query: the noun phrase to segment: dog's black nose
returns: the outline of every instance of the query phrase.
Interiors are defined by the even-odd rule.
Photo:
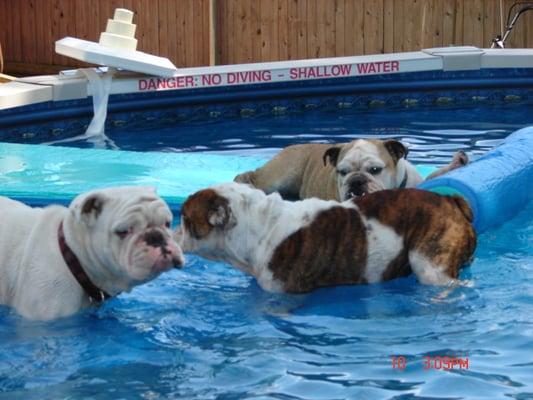
[[[181,269],[182,268],[184,264],[184,260],[183,257],[173,257],[172,261],[173,263],[173,267],[177,269]]]
[[[144,238],[145,242],[149,245],[155,247],[159,247],[164,246],[166,245],[166,241],[164,236],[159,230],[153,229],[145,233]]]
[[[355,176],[351,177],[347,184],[348,184],[349,189],[348,193],[349,193],[351,197],[360,196],[361,196],[367,192],[367,190],[368,178],[362,175],[353,175]]]

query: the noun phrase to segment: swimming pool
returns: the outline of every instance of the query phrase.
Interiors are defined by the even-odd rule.
[[[227,266],[191,256],[184,271],[171,271],[156,280],[75,317],[44,324],[23,320],[4,307],[0,307],[0,398],[90,398],[303,399],[532,398],[533,293],[533,204],[529,204],[521,213],[502,226],[481,234],[474,264],[463,270],[460,278],[473,280],[475,286],[456,289],[443,297],[443,289],[418,285],[412,276],[377,285],[329,288],[303,296],[266,294],[252,279]],[[203,166],[222,165],[216,157],[224,157],[240,164],[226,166],[214,179],[223,179],[233,170],[245,169],[276,152],[280,147],[299,142],[334,142],[369,136],[396,137],[410,146],[409,159],[417,164],[443,165],[455,150],[464,149],[473,159],[500,143],[510,132],[533,123],[531,91],[528,87],[505,91],[430,93],[431,102],[407,92],[387,102],[391,95],[374,95],[358,107],[350,95],[309,97],[296,101],[282,100],[158,109],[137,113],[117,109],[108,122],[107,134],[121,150],[91,150],[92,144],[83,141],[64,144],[82,149],[40,146],[78,134],[84,123],[78,118],[30,122],[1,129],[1,141],[35,145],[0,145],[2,188],[16,187],[18,194],[37,193],[64,201],[75,191],[94,184],[156,183],[163,195],[168,194],[177,214],[182,198],[170,194],[193,190],[192,186],[179,186],[186,176],[172,173],[183,162],[205,159]],[[462,361],[450,370],[442,370],[444,356]],[[42,160],[33,159],[47,152],[51,158]],[[49,105],[37,106],[35,116]],[[79,108],[87,105],[77,101],[70,104]],[[432,363],[429,371],[423,366],[428,359]],[[158,177],[153,171],[165,171]]]

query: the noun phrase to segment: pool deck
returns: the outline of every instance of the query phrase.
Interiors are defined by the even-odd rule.
[[[435,48],[414,52],[397,53],[350,57],[344,57],[220,66],[179,69],[175,76],[163,78],[122,71],[116,74],[111,85],[111,94],[186,90],[194,89],[302,81],[322,79],[340,79],[350,77],[394,74],[399,73],[429,71],[468,71],[499,68],[533,68],[533,49],[481,49],[470,46]],[[66,70],[57,75],[47,75],[22,78],[0,85],[0,110],[49,101],[58,101],[88,98],[91,94],[91,86],[84,74],[77,70]]]

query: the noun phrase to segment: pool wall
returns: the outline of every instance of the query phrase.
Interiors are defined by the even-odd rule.
[[[171,78],[152,77],[126,72],[119,73],[112,83],[109,110],[111,122],[116,115],[122,124],[130,122],[120,113],[164,111],[145,118],[167,118],[178,120],[192,108],[210,118],[223,117],[229,113],[256,113],[265,112],[280,113],[315,107],[317,102],[304,100],[327,96],[334,101],[330,106],[340,108],[363,107],[461,104],[465,102],[506,101],[531,101],[533,84],[533,49],[483,49],[466,46],[458,47],[427,49],[421,51],[367,56],[332,58],[180,69],[177,75]],[[60,120],[83,119],[84,124],[92,115],[91,86],[80,70],[70,70],[58,75],[25,78],[0,86],[0,134],[13,133],[18,127],[36,123],[48,123]],[[237,105],[229,111],[220,105]],[[168,109],[181,111],[173,114]]]

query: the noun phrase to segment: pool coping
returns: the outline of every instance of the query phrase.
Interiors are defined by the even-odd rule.
[[[230,87],[252,85],[256,87],[276,83],[311,81],[325,79],[341,82],[343,78],[389,75],[401,73],[431,71],[472,71],[484,69],[517,68],[533,68],[533,49],[482,49],[471,46],[422,49],[422,51],[359,56],[230,65],[179,69],[174,77],[164,78],[120,71],[112,81],[111,94],[118,94],[192,91],[196,89],[217,88],[225,89]],[[64,71],[57,75],[47,75],[22,78],[0,85],[0,111],[48,101],[60,101],[91,98],[91,85],[79,69]],[[104,72],[106,68],[98,68],[99,72]]]

